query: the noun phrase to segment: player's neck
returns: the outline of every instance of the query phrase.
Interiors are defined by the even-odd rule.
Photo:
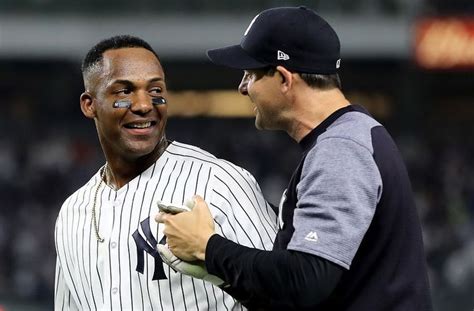
[[[104,180],[108,186],[116,190],[121,188],[155,163],[162,154],[168,145],[167,139],[163,139],[163,140],[152,153],[146,155],[141,157],[131,159],[127,158],[110,156],[106,155],[107,162]]]

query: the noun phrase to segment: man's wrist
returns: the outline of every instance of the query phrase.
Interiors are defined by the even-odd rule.
[[[205,261],[207,246],[208,243],[211,237],[217,233],[213,232],[210,232],[212,233],[208,234],[201,240],[199,250],[195,255],[196,258],[200,260]]]
[[[214,233],[214,234],[210,236],[207,242],[205,252],[205,258],[208,261],[204,260],[206,263],[206,267],[207,265],[207,263],[213,260],[214,253],[216,248],[217,247],[215,246],[220,244],[219,241],[224,239],[223,237],[216,233]]]

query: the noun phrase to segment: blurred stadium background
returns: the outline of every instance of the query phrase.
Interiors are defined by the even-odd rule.
[[[205,58],[205,49],[236,43],[253,16],[262,9],[283,5],[306,5],[317,10],[331,22],[341,37],[343,57],[341,75],[345,92],[353,102],[366,106],[392,133],[400,148],[408,166],[422,223],[435,311],[474,309],[474,139],[474,0],[359,0],[317,1],[242,0],[238,2],[211,0],[134,0],[0,0],[0,93],[2,98],[0,122],[0,310],[52,310],[55,256],[53,237],[54,222],[62,201],[93,174],[103,162],[93,123],[83,118],[78,102],[82,87],[79,62],[89,48],[99,40],[117,34],[135,34],[150,42],[162,58],[173,97],[170,101],[171,118],[168,123],[168,138],[197,145],[246,168],[255,175],[268,199],[276,204],[300,156],[298,147],[282,132],[259,132],[254,129],[251,109],[245,98],[237,95],[236,88],[242,73],[212,66]]]

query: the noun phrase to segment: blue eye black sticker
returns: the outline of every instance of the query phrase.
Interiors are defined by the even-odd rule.
[[[113,103],[113,107],[116,108],[123,108],[127,109],[131,107],[132,103],[131,101],[126,99],[127,100],[119,100]],[[168,103],[164,97],[155,97],[153,98],[152,99],[152,104],[155,105],[160,105]]]
[[[113,107],[116,108],[126,108],[126,109],[130,108],[132,103],[131,102],[130,100],[121,100],[114,102]]]
[[[168,103],[167,102],[165,98],[160,96],[161,97],[156,97],[152,98],[152,104],[156,105],[160,105]]]

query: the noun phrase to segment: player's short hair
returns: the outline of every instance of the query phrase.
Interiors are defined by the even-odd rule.
[[[310,87],[319,89],[323,90],[327,90],[335,88],[342,89],[342,84],[339,76],[337,73],[331,74],[326,74],[304,73],[298,72],[303,81]],[[264,75],[272,76],[276,71],[276,67],[270,66],[262,70]]]
[[[81,69],[83,73],[96,64],[101,61],[102,61],[104,53],[109,50],[115,50],[123,48],[132,48],[137,47],[146,49],[151,52],[160,60],[157,53],[153,49],[146,41],[138,37],[133,36],[129,35],[120,35],[112,37],[102,40],[91,48],[82,62]]]
[[[123,48],[131,48],[135,47],[142,48],[146,49],[152,52],[157,58],[160,62],[159,56],[147,42],[141,38],[129,35],[118,35],[103,40],[99,42],[90,49],[83,60],[81,67],[81,70],[84,76],[88,73],[91,69],[100,64],[103,59],[103,55],[106,51],[111,50]]]

